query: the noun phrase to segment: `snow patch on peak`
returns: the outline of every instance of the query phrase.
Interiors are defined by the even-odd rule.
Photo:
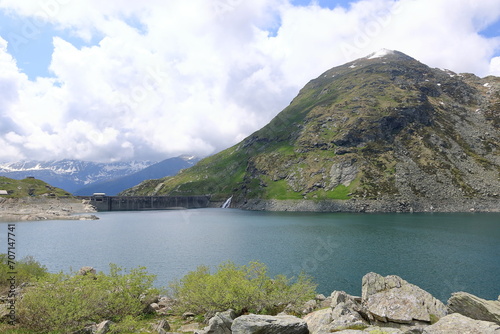
[[[366,58],[371,59],[373,59],[385,57],[385,56],[393,54],[395,52],[392,50],[390,50],[383,48],[371,54]]]

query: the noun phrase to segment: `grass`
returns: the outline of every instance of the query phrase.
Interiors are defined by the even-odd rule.
[[[282,180],[269,182],[267,189],[266,187],[265,199],[276,199],[280,200],[297,199],[303,199],[301,193],[291,190],[286,180]]]
[[[2,197],[13,198],[19,198],[31,196],[40,196],[44,195],[47,196],[60,197],[71,196],[71,194],[62,189],[51,186],[44,181],[32,178],[26,178],[22,180],[17,180],[5,177],[0,176],[0,190],[6,190],[10,195],[1,195]]]

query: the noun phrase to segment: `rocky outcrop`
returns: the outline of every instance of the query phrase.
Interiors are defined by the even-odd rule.
[[[368,316],[372,320],[377,320],[383,322],[391,322],[405,324],[409,324],[417,322],[425,322],[429,323],[442,317],[447,314],[445,305],[427,292],[397,276],[391,276],[383,277],[375,273],[369,273],[363,277],[362,288],[362,300]]]
[[[476,320],[467,317],[457,313],[453,313],[442,318],[436,323],[423,329],[423,334],[452,334],[457,333],[480,334],[500,334],[500,325],[491,322]]]
[[[448,301],[448,308],[450,313],[456,312],[473,319],[494,322],[500,326],[500,301],[492,301],[486,300],[465,292],[458,292],[452,294],[451,298]]]
[[[284,333],[291,334],[308,334],[309,332],[305,321],[294,316],[286,315],[274,316],[250,314],[248,315],[243,315],[235,319],[232,324],[231,329],[233,334],[280,334]]]
[[[423,329],[447,314],[445,305],[427,292],[397,276],[390,276],[384,277],[375,273],[369,273],[362,278],[362,297],[351,296],[342,291],[334,291],[328,299],[331,301],[330,308],[319,310],[309,314],[304,317],[311,334],[324,334],[334,332],[347,333],[351,330],[363,331],[367,333],[375,331],[380,328],[389,333],[420,333]]]

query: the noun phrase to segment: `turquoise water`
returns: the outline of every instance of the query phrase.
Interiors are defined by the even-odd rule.
[[[296,275],[303,271],[314,277],[320,293],[329,294],[334,290],[343,290],[351,294],[360,295],[362,276],[371,271],[384,275],[395,274],[430,292],[438,299],[445,300],[455,291],[466,291],[484,298],[497,299],[500,292],[500,214],[396,214],[284,213],[254,212],[231,209],[199,209],[195,210],[99,213],[100,221],[49,221],[16,223],[16,249],[18,258],[31,254],[52,272],[77,270],[86,264],[107,272],[109,262],[128,268],[146,266],[148,271],[157,275],[157,285],[164,286],[202,264],[214,266],[229,259],[240,265],[256,260],[267,264],[272,274]],[[1,223],[0,246],[7,249],[7,223]]]

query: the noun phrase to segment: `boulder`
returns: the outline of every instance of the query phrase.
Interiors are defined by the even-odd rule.
[[[352,329],[356,328],[360,329],[370,326],[355,309],[357,306],[348,299],[344,302],[339,303],[332,311],[332,318],[333,320],[329,326],[329,332],[334,332],[339,331],[345,329]]]
[[[305,321],[294,316],[287,315],[277,316],[260,315],[250,314],[248,315],[244,315],[237,318],[233,321],[231,328],[233,334],[279,334],[283,333],[292,334],[308,334],[309,332],[307,325]]]
[[[456,333],[479,334],[500,334],[500,326],[492,322],[488,322],[479,320],[474,320],[458,313],[453,313],[442,318],[436,323],[423,329],[423,334],[449,334]]]
[[[194,318],[196,315],[194,313],[190,312],[186,312],[182,314],[182,319],[185,320],[189,319],[190,318]]]
[[[167,320],[163,319],[154,324],[153,327],[153,331],[159,334],[165,334],[170,330],[170,326]]]
[[[307,324],[310,334],[317,334],[328,333],[329,331],[330,324],[333,320],[332,315],[332,311],[331,307],[326,309],[323,309],[310,313],[303,317],[303,319]]]
[[[302,314],[306,314],[310,313],[316,309],[318,305],[318,302],[315,300],[309,300],[303,305],[302,310]]]
[[[453,293],[448,302],[448,309],[450,313],[459,313],[465,316],[476,320],[480,320],[494,322],[500,325],[500,301],[496,300],[486,300],[465,292]]]
[[[199,334],[231,334],[231,328],[233,321],[236,317],[235,311],[230,309],[224,312],[218,312],[209,320],[208,325],[202,330],[197,333]]]
[[[369,273],[363,277],[362,286],[362,300],[363,306],[368,317],[372,320],[377,320],[383,322],[391,322],[403,324],[410,324],[416,322],[425,322],[429,323],[447,315],[446,306],[427,292],[395,275],[384,277],[375,273]]]

